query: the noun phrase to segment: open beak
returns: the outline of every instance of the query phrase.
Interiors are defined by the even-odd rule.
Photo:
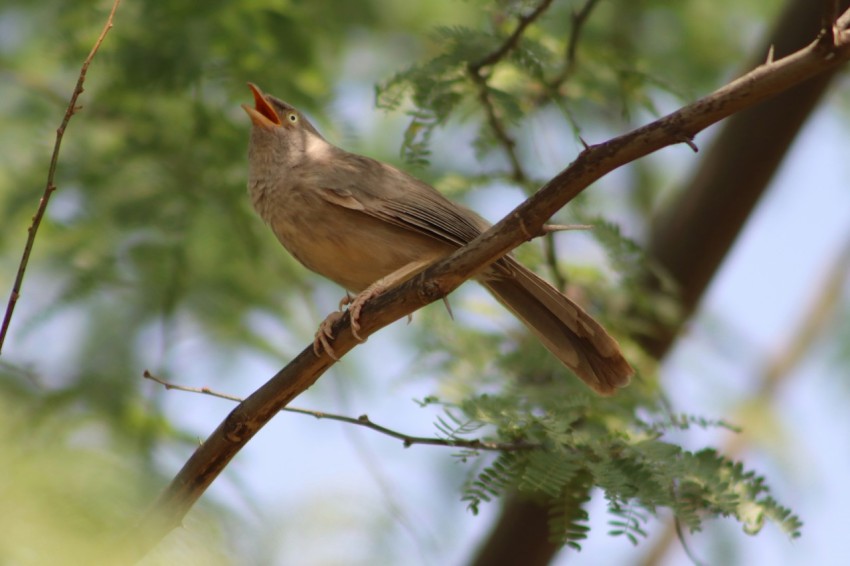
[[[254,98],[255,107],[253,108],[246,104],[241,105],[248,115],[255,126],[269,129],[282,124],[282,123],[276,112],[259,88],[252,83],[247,83],[253,94]]]

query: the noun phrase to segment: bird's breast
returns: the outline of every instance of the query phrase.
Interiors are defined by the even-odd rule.
[[[252,201],[258,213],[270,226],[280,242],[304,266],[354,292],[361,291],[377,280],[413,262],[432,261],[450,253],[455,248],[429,236],[388,223],[361,211],[353,210],[328,202],[313,191],[299,187],[290,187],[285,189],[259,186],[251,187]]]

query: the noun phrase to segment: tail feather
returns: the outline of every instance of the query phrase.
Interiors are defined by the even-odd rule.
[[[601,325],[576,304],[543,279],[510,258],[506,258],[506,262],[499,265],[508,269],[509,275],[498,269],[481,278],[481,282],[497,299],[526,325],[556,357],[594,390],[602,395],[610,395],[620,387],[627,385],[634,371],[624,357],[615,339],[608,334]]]

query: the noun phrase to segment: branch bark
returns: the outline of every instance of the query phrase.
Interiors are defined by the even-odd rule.
[[[711,95],[641,128],[602,144],[590,146],[568,167],[491,229],[418,275],[366,304],[361,314],[361,335],[366,336],[425,305],[443,297],[490,264],[542,230],[544,224],[553,214],[596,180],[620,166],[664,147],[688,140],[707,126],[809,78],[835,68],[850,58],[850,32],[846,30],[850,17],[849,13],[843,16],[843,27],[836,34],[836,44],[821,40],[782,60],[764,65]],[[313,384],[334,362],[325,354],[317,358],[310,345],[259,389],[233,410],[189,459],[133,533],[122,544],[122,556],[141,556],[173,528],[179,525],[186,513],[238,452],[271,418],[294,398]],[[342,356],[357,345],[346,314],[335,326],[334,350]]]

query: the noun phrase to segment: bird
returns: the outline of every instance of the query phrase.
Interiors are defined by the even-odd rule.
[[[491,226],[475,212],[450,200],[428,184],[391,165],[347,151],[328,142],[301,112],[286,102],[263,92],[257,85],[248,82],[255,105],[241,104],[252,124],[248,153],[248,190],[253,207],[288,252],[306,268],[341,285],[346,291],[339,308],[348,307],[353,334],[358,338],[360,309],[367,301],[465,245]],[[515,315],[553,355],[595,392],[609,396],[628,383],[634,372],[614,338],[590,315],[548,282],[507,254],[474,277],[502,304]],[[332,325],[342,314],[336,311],[321,324],[313,342],[317,356],[323,348],[334,359]]]

